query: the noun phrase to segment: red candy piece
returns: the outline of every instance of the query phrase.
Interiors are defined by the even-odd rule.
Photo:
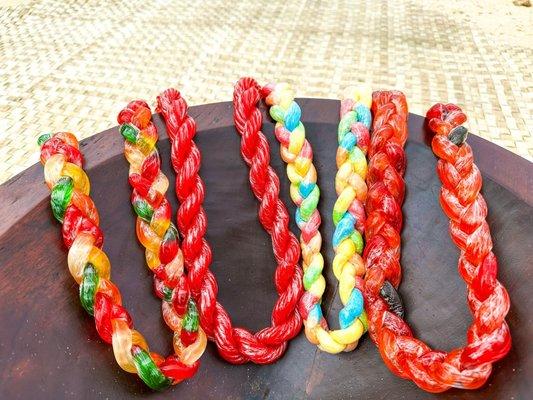
[[[179,361],[179,359],[175,356],[168,356],[164,362],[158,365],[161,371],[167,378],[172,379],[174,383],[190,378],[195,375],[198,370],[200,363],[201,362],[197,361],[191,365],[187,365]]]
[[[82,233],[87,233],[93,236],[95,239],[94,246],[101,248],[103,244],[103,235],[101,229],[96,225],[76,207],[71,205],[66,208],[62,230],[62,234],[65,245],[70,248],[75,238]]]

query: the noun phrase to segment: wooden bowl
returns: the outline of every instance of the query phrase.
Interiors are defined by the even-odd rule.
[[[291,342],[285,356],[272,366],[230,365],[219,357],[214,344],[209,344],[197,376],[163,393],[153,393],[136,376],[122,371],[115,361],[111,347],[100,340],[92,319],[79,304],[78,287],[67,270],[66,250],[61,240],[59,224],[52,217],[41,165],[34,165],[0,187],[0,203],[4,209],[0,224],[0,398],[126,398],[143,395],[207,399],[273,399],[284,398],[349,399],[422,399],[433,397],[410,382],[396,377],[385,367],[374,344],[365,335],[356,351],[335,355],[321,353],[301,335]],[[233,126],[231,102],[192,107],[190,111],[198,124],[197,141],[203,156],[201,174],[207,184],[205,207],[209,218],[208,237],[214,253],[213,271],[219,282],[221,303],[228,309],[235,325],[257,330],[268,325],[276,295],[273,283],[274,262],[270,239],[257,220],[257,203],[249,189],[248,170],[239,153],[240,139]],[[448,235],[448,221],[437,202],[440,185],[435,169],[436,161],[428,144],[422,116],[409,115],[407,194],[403,209],[405,217],[402,254],[403,278],[400,291],[406,306],[408,320],[418,337],[439,349],[448,350],[463,345],[471,316],[466,305],[465,286],[457,271],[458,251]],[[499,277],[511,295],[512,305],[508,318],[514,345],[507,357],[495,365],[488,383],[477,391],[451,390],[437,397],[471,399],[517,399],[531,396],[533,361],[531,350],[533,297],[531,283],[532,194],[533,178],[531,163],[472,134],[469,138],[484,179],[483,192],[489,207],[489,222],[499,263]],[[156,351],[167,355],[171,350],[171,334],[161,318],[160,302],[152,292],[152,277],[144,262],[144,251],[136,239],[134,213],[129,203],[128,166],[123,156],[123,141],[116,127],[81,142],[92,187],[92,196],[99,210],[105,238],[104,247],[112,263],[112,276],[136,325]],[[340,304],[331,265],[333,254],[331,246],[336,144],[339,104],[336,100],[300,99],[304,122],[312,145],[322,193],[320,205],[328,287],[323,301],[329,322],[336,328]],[[294,216],[283,164],[273,132],[273,123],[265,117],[264,131],[270,141],[272,164],[280,176],[283,199]],[[157,115],[153,117],[159,130],[163,172],[174,182],[169,162],[169,143],[161,117]],[[176,210],[175,196],[171,188],[168,195]],[[298,233],[293,219],[291,229]]]

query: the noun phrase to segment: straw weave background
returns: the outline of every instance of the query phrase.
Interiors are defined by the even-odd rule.
[[[412,112],[422,114],[436,101],[458,102],[467,111],[471,131],[529,159],[533,158],[533,9],[514,6],[511,0],[444,1],[440,0],[350,1],[337,0],[319,1],[306,0],[235,1],[229,0],[197,1],[46,1],[0,0],[0,183],[37,161],[36,135],[43,132],[69,130],[84,138],[116,124],[116,114],[128,100],[144,97],[152,104],[160,91],[170,86],[180,88],[191,105],[231,100],[233,83],[242,75],[252,75],[262,82],[287,80],[297,87],[298,96],[337,98],[346,85],[364,82],[375,89],[396,88],[405,91]]]

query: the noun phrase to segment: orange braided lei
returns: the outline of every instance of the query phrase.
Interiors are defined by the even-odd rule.
[[[497,261],[492,249],[490,230],[486,221],[487,206],[480,192],[482,181],[480,171],[473,162],[472,150],[465,141],[468,130],[461,125],[467,118],[458,106],[451,104],[436,104],[426,113],[430,128],[435,134],[432,143],[432,149],[439,159],[437,169],[442,184],[440,200],[443,209],[450,220],[450,235],[460,251],[458,269],[467,285],[468,301],[474,320],[467,333],[467,346],[447,352],[433,349],[414,337],[408,324],[390,309],[380,291],[386,279],[397,288],[401,275],[400,259],[402,218],[401,208],[405,186],[403,178],[406,162],[403,146],[407,137],[407,106],[404,94],[396,91],[374,92],[372,108],[374,119],[369,156],[367,211],[365,259],[367,267],[365,279],[365,298],[369,322],[369,332],[388,368],[398,376],[411,380],[421,388],[430,392],[441,392],[451,388],[476,389],[483,385],[490,375],[493,363],[506,355],[512,345],[509,328],[505,320],[510,304],[509,296],[497,277]]]

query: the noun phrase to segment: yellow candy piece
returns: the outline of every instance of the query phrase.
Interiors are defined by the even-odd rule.
[[[318,347],[322,350],[332,354],[337,354],[341,352],[345,349],[345,345],[342,344],[335,341],[332,336],[321,327],[318,327],[316,333],[319,343]]]
[[[343,94],[343,98],[348,99],[353,99],[357,103],[361,103],[370,109],[372,104],[372,92],[370,88],[366,86],[358,87],[353,86],[349,86],[344,90]]]
[[[71,274],[77,283],[80,284],[83,278],[83,271],[87,263],[89,256],[94,244],[94,238],[92,235],[85,233],[80,233],[74,240],[68,252],[67,259],[68,267]]]
[[[56,182],[61,178],[61,174],[64,166],[66,162],[66,157],[62,154],[57,153],[51,156],[46,162],[44,166],[44,172],[45,180],[49,188],[52,189]]]
[[[304,144],[305,140],[305,129],[301,121],[298,126],[292,131],[290,135],[290,139],[288,148],[289,152],[295,155],[299,154]]]
[[[356,193],[354,189],[350,186],[346,186],[342,191],[335,202],[334,209],[337,213],[343,214],[347,211],[350,205],[356,197]]]
[[[88,255],[87,261],[94,265],[100,277],[106,279],[110,279],[110,273],[111,267],[110,262],[106,254],[99,248],[93,245]]]
[[[146,249],[158,254],[159,253],[159,249],[161,245],[161,238],[151,229],[149,224],[143,220],[137,217],[136,225],[136,229],[138,238],[141,243]]]
[[[157,218],[154,213],[150,222],[150,226],[152,229],[158,236],[163,237],[169,227],[171,222],[168,218],[160,218],[162,217]]]
[[[356,248],[354,243],[349,239],[344,239],[339,245],[336,250],[336,254],[333,261],[332,266],[335,276],[339,280],[340,280],[344,264],[348,262],[356,254]]]
[[[126,322],[121,319],[112,319],[111,322],[113,331],[112,338],[112,345],[115,358],[120,367],[124,370],[131,373],[136,373],[137,370],[131,352],[133,342],[132,337],[132,332]]]
[[[311,166],[311,160],[307,158],[299,157],[297,157],[294,163],[295,168],[299,175],[301,176],[305,176],[306,180],[309,181],[309,179],[307,179],[307,175],[310,170]]]
[[[85,172],[80,167],[75,164],[70,163],[66,162],[63,167],[62,174],[71,177],[73,181],[74,188],[86,195],[89,195],[90,191],[90,185],[89,180]]]
[[[164,301],[162,303],[162,312],[163,318],[165,322],[173,332],[181,332],[182,320],[175,311],[175,310],[171,303]]]
[[[199,326],[198,332],[198,336],[195,342],[186,347],[184,347],[179,337],[179,333],[175,332],[173,340],[174,349],[176,354],[185,365],[190,365],[197,361],[201,356],[206,348],[207,342],[207,338],[203,329]]]
[[[368,168],[366,159],[364,153],[358,148],[360,147],[356,147],[353,149],[353,153],[352,158],[354,161],[352,165],[353,165],[353,172],[359,175],[360,175],[363,180],[366,178],[367,170]]]
[[[296,184],[300,183],[303,179],[304,178],[300,175],[295,167],[294,163],[290,163],[292,164],[287,164],[287,165],[286,169],[288,178],[291,183]]]
[[[132,344],[140,347],[147,352],[149,352],[148,344],[147,343],[145,339],[141,333],[134,329],[131,330],[132,338]]]
[[[291,104],[294,99],[294,92],[290,86],[290,85],[286,83],[283,83],[279,85],[283,87],[281,88],[276,87],[276,91],[280,91],[279,96],[279,104],[282,108],[282,109],[286,110],[289,108]]]
[[[341,300],[343,304],[347,303],[349,299],[356,282],[355,277],[355,273],[356,269],[354,265],[349,262],[344,264],[339,282],[339,295]]]
[[[130,165],[129,174],[130,175],[133,173],[140,173],[142,164],[146,156],[139,150],[137,148],[134,144],[128,141],[125,141],[125,149],[124,153],[127,160]]]
[[[160,266],[161,264],[160,260],[158,256],[158,253],[155,253],[149,250],[145,250],[145,258],[147,265],[148,266],[150,270],[152,270]]]
[[[160,193],[164,194],[168,190],[169,184],[168,178],[160,171],[153,183],[152,185],[152,189],[153,189]]]
[[[291,153],[288,148],[289,147],[284,146],[280,146],[280,153],[282,160],[288,164],[291,163],[296,159],[296,155]]]
[[[358,341],[362,335],[364,331],[363,325],[359,319],[356,319],[349,327],[344,329],[334,330],[330,332],[332,339],[336,342],[344,345],[348,345]]]

